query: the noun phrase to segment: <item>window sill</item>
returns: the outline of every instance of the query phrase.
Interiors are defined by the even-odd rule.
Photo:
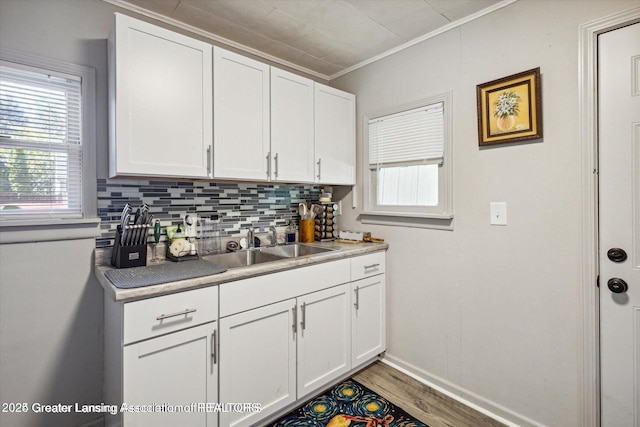
[[[10,220],[0,221],[0,244],[22,243],[52,241],[71,240],[93,238],[100,236],[100,218],[89,218],[87,219],[38,220]]]
[[[378,212],[366,211],[361,213],[358,219],[364,224],[370,224],[407,227],[416,228],[422,228],[444,230],[453,230],[453,224],[454,214],[418,214],[398,212]]]

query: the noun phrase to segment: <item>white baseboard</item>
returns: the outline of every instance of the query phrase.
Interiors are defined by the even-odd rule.
[[[448,381],[432,375],[417,367],[393,356],[386,354],[381,361],[386,364],[398,370],[441,393],[465,405],[510,427],[545,427],[543,425],[479,396]]]

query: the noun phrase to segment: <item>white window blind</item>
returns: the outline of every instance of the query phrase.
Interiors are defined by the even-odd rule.
[[[23,215],[49,217],[62,216],[78,217],[82,215],[82,127],[81,78],[1,61],[0,66],[0,216],[19,216]]]
[[[385,166],[416,164],[441,164],[444,160],[444,102],[429,105],[374,119],[369,121],[369,169],[374,169]]]

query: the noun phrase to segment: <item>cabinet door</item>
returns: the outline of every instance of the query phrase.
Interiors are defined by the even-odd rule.
[[[214,176],[218,178],[262,180],[268,180],[268,159],[270,140],[270,123],[269,66],[246,57],[215,47],[214,54]]]
[[[208,153],[212,142],[212,46],[202,42],[121,14],[116,14],[114,28],[109,39],[110,143],[110,176],[152,176],[207,177]]]
[[[298,298],[298,373],[298,399],[318,389],[347,372],[351,368],[350,357],[350,338],[349,285],[345,284],[303,296]]]
[[[220,319],[220,402],[248,402],[261,404],[261,412],[221,412],[220,422],[223,427],[250,426],[259,420],[272,414],[296,400],[296,352],[294,332],[295,299],[291,299]]]
[[[216,357],[216,322],[207,324],[127,346],[123,350],[123,402],[130,405],[168,404],[175,405],[188,405],[209,402],[217,402],[217,377],[218,373]],[[127,427],[140,426],[202,426],[213,427],[217,426],[217,413],[204,410],[196,410],[188,412],[155,411],[151,412],[124,412],[124,423]]]
[[[315,149],[316,171],[316,182],[330,184],[355,185],[355,96],[350,94],[315,82]]]
[[[314,91],[313,81],[279,69],[271,67],[271,152],[273,164],[271,178],[278,181],[293,182],[314,182],[314,105],[313,101]]]
[[[359,280],[351,283],[352,295],[351,325],[352,337],[352,367],[354,368],[369,360],[386,349],[386,326],[385,303],[385,275],[383,274]]]

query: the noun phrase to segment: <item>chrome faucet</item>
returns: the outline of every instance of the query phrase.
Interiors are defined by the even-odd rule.
[[[254,247],[254,245],[255,233],[253,228],[249,228],[247,234],[246,241],[247,239],[247,249],[250,249]]]
[[[271,234],[270,241],[270,246],[277,246],[277,231],[275,227],[276,226],[269,226],[270,236]]]

